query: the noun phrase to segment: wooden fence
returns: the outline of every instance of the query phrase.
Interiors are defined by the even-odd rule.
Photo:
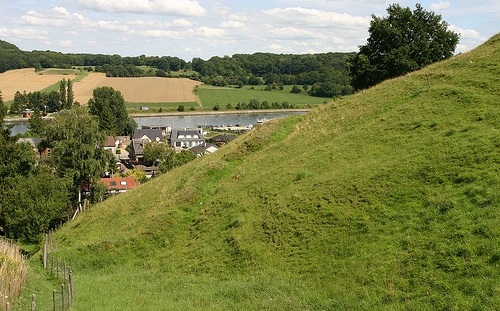
[[[66,311],[70,310],[74,297],[74,291],[73,274],[72,269],[68,266],[66,262],[52,256],[52,251],[56,249],[56,244],[52,237],[52,231],[45,235],[43,255],[42,261],[43,267],[47,272],[49,274],[57,280],[61,282],[59,289],[52,289],[52,308],[48,311]],[[32,294],[31,305],[31,311],[37,311],[36,294]]]

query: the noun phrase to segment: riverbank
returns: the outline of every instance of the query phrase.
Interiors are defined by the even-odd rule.
[[[239,114],[251,114],[270,113],[274,113],[303,112],[307,112],[312,109],[260,109],[258,110],[238,110],[216,111],[188,111],[180,112],[176,111],[164,112],[138,113],[129,114],[129,116],[133,118],[146,117],[155,117],[178,116],[186,116],[209,115],[216,115]],[[4,118],[4,123],[22,123],[27,122],[30,118],[17,117],[13,118]],[[54,118],[50,116],[43,117],[44,120],[50,120]]]
[[[237,110],[215,111],[189,111],[179,112],[175,111],[165,112],[143,113],[137,113],[129,114],[132,118],[137,117],[175,116],[188,116],[205,115],[242,114],[249,114],[272,113],[278,113],[285,112],[283,113],[294,112],[307,112],[312,109],[259,109],[257,110]]]

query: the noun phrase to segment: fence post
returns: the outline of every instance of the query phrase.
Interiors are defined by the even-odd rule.
[[[47,267],[47,258],[48,246],[49,236],[47,233],[45,236],[44,250],[43,257],[43,268],[46,269]]]
[[[56,279],[60,278],[59,277],[60,260],[58,259],[57,258],[56,273]]]
[[[73,281],[73,277],[71,268],[69,268],[69,276],[68,274],[69,280],[69,288],[72,299],[74,298],[74,292]]]
[[[57,311],[56,304],[56,300],[57,302],[56,297],[56,290],[53,290],[53,311]]]
[[[67,287],[67,299],[68,311],[71,307],[71,304],[72,300],[70,286],[68,282]]]
[[[11,311],[10,302],[6,302],[5,309],[6,307],[6,311]]]
[[[64,286],[65,288],[64,284],[61,284],[61,310],[64,311],[65,311],[65,293]]]
[[[31,310],[32,311],[36,311],[36,294],[32,294]]]
[[[66,283],[66,276],[67,266],[66,261],[64,261],[63,268],[63,283]]]

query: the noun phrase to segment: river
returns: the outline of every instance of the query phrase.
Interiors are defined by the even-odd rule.
[[[157,125],[169,126],[173,128],[192,128],[210,126],[235,125],[247,126],[256,124],[259,119],[270,119],[279,118],[295,114],[302,115],[306,113],[305,111],[281,111],[279,112],[257,112],[235,113],[194,114],[157,116],[147,116],[133,117],[139,127]],[[21,134],[27,132],[26,122],[15,122],[13,123],[5,122],[5,124],[13,124],[12,135]]]

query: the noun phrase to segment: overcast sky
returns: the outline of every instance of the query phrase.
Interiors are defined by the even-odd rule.
[[[371,15],[386,16],[386,7],[395,2],[382,0],[220,0],[54,0],[0,0],[0,39],[14,44],[24,51],[49,50],[68,53],[118,54],[122,56],[176,56],[188,61],[195,57],[206,59],[216,55],[221,56],[242,53],[264,52],[301,54],[306,53],[341,52],[358,51],[358,46],[366,43]],[[472,49],[500,31],[500,0],[444,0],[429,1],[419,1],[426,10],[436,12],[450,25],[450,29],[462,35],[456,52],[463,52]],[[401,6],[415,8],[415,1],[399,1]]]

